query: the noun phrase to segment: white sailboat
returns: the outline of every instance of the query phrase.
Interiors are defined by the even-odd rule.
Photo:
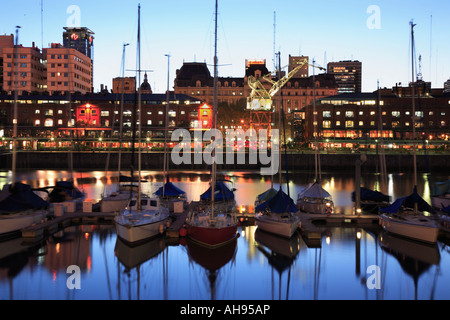
[[[138,193],[130,200],[126,209],[120,211],[120,213],[114,220],[118,237],[130,244],[136,244],[153,238],[161,234],[165,231],[166,222],[170,217],[168,208],[164,207],[160,205],[159,199],[147,197],[141,194],[141,105],[141,90],[139,85],[138,94],[139,130],[138,149]],[[140,85],[140,75],[141,71],[140,58],[140,3],[138,9],[138,76]],[[137,130],[133,130],[134,135]]]
[[[417,193],[417,174],[415,136],[415,100],[414,87],[415,83],[414,78],[414,25],[411,21],[412,69],[412,81],[411,85],[412,93],[412,111],[413,145],[414,167],[414,188],[413,192],[410,196],[397,199],[391,206],[380,209],[381,214],[379,219],[379,223],[384,230],[388,232],[412,239],[429,243],[436,243],[439,232],[439,227],[435,217],[424,214],[424,211],[435,213],[429,204],[424,201]]]
[[[282,180],[281,177],[281,162],[280,160],[279,177],[280,187],[278,192],[270,198],[270,194],[273,193],[273,188],[269,189],[265,195],[265,198],[263,193],[261,198],[257,198],[257,202],[259,199],[259,204],[255,209],[256,214],[255,218],[258,229],[286,238],[291,238],[294,234],[299,226],[300,220],[296,214],[298,210],[294,202],[289,194],[289,182],[288,169],[286,166],[286,172],[287,188],[288,194],[284,193],[281,187]],[[284,116],[282,98],[280,90],[279,121],[279,127],[284,129]],[[286,150],[286,141],[284,141],[285,145],[285,152]],[[283,127],[281,124],[281,120],[283,120]],[[284,140],[286,140],[286,136],[284,133]],[[280,58],[280,53],[278,53],[278,57]],[[279,153],[280,158],[281,160],[281,153]]]
[[[315,155],[315,182],[307,187],[304,191],[298,194],[297,205],[301,211],[314,214],[330,214],[334,213],[334,203],[330,194],[320,186],[319,182],[321,179],[320,156],[316,140],[314,143]],[[315,67],[315,62],[313,59],[313,98],[314,132],[316,136],[315,139],[317,139],[316,102]]]

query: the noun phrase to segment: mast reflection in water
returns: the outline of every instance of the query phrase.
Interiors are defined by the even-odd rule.
[[[298,235],[289,241],[264,234],[249,222],[239,227],[240,237],[222,252],[211,253],[186,242],[174,243],[162,237],[154,239],[140,247],[129,248],[118,240],[113,225],[82,225],[69,227],[38,244],[26,245],[19,239],[0,242],[0,299],[117,300],[121,299],[162,300],[193,300],[226,299],[237,300],[366,299],[370,300],[383,299],[450,299],[448,288],[450,281],[450,253],[449,245],[441,241],[435,246],[429,246],[379,233],[376,225],[363,228],[322,226],[322,241],[311,244]],[[233,172],[228,175],[235,183],[237,206],[251,206],[256,196],[270,187],[270,180],[253,173]],[[75,173],[76,185],[85,191],[89,199],[99,199],[105,189],[113,190],[115,186],[113,176],[103,172]],[[352,175],[324,175],[323,179],[339,210],[351,212]],[[206,172],[173,173],[173,180],[186,190],[189,201],[196,199],[207,186],[209,178]],[[67,178],[63,171],[38,171],[18,174],[19,181],[39,187]],[[390,175],[390,194],[394,199],[409,194],[411,183],[407,175]],[[66,288],[69,275],[66,271],[69,265],[80,266],[80,290]],[[379,266],[381,274],[381,285],[379,290],[367,288],[366,282],[371,274],[366,271],[373,265]],[[156,191],[162,184],[162,178],[154,172],[143,172],[150,182],[143,185],[150,192]],[[307,176],[294,173],[291,194],[296,194],[306,187]],[[419,193],[427,200],[428,177],[419,177]],[[361,184],[373,189],[377,181],[377,176],[365,175]],[[7,183],[7,172],[0,175],[0,184]],[[443,181],[443,177],[433,177]]]

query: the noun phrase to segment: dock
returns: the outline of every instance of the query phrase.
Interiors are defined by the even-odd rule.
[[[73,212],[71,213],[65,213],[64,215],[55,217],[34,225],[27,227],[22,230],[22,237],[24,242],[32,243],[42,240],[45,236],[49,236],[65,228],[73,225],[88,224],[101,224],[112,223],[114,220],[115,213],[111,212],[107,213],[103,212]]]
[[[300,220],[300,224],[299,228],[305,240],[310,241],[320,241],[322,234],[322,230],[319,226],[348,227],[358,227],[363,226],[378,225],[378,215],[368,214],[356,215],[334,214],[330,215],[318,214],[302,213],[298,213]]]

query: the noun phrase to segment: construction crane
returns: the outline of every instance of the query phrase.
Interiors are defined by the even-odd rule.
[[[268,111],[272,110],[272,99],[291,78],[302,68],[306,65],[322,70],[326,70],[325,68],[315,65],[310,64],[304,61],[299,61],[297,67],[290,71],[287,75],[280,79],[276,81],[272,80],[272,74],[268,74],[260,78],[256,78],[253,76],[248,76],[248,85],[252,90],[249,97],[247,99],[247,109],[257,111]],[[269,82],[272,86],[268,90],[262,82]]]

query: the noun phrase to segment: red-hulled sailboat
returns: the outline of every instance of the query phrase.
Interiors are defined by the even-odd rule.
[[[224,185],[217,184],[216,179],[216,169],[215,154],[213,149],[212,159],[210,200],[205,201],[201,201],[199,205],[191,210],[186,221],[187,225],[187,234],[190,239],[208,247],[216,247],[224,245],[234,240],[238,235],[237,231],[238,221],[230,209],[229,203],[234,200],[234,196],[231,198],[223,195],[233,193],[229,190],[224,190]],[[215,130],[217,126],[217,107],[218,103],[217,94],[218,90],[217,49],[217,18],[218,0],[215,1],[215,44],[214,67],[214,94],[213,117],[213,129]]]

